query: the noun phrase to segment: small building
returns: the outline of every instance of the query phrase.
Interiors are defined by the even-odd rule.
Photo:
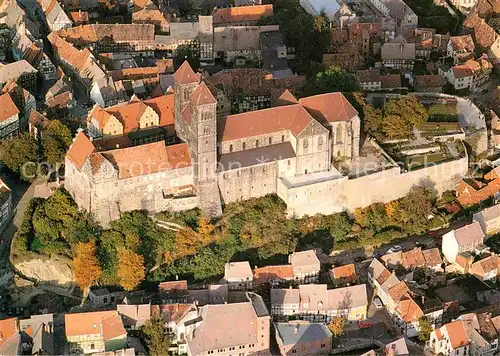
[[[463,90],[461,89],[469,90],[472,86],[474,74],[468,66],[464,65],[458,65],[452,67],[446,72],[444,74],[445,79],[457,90]],[[439,71],[443,74],[441,67],[439,67]]]
[[[307,250],[305,251],[295,252],[289,255],[289,262],[292,266],[294,278],[304,283],[310,283],[315,282],[318,280],[320,269],[320,262],[314,250]]]
[[[18,134],[20,130],[19,125],[19,116],[20,112],[16,106],[9,93],[0,95],[0,140],[4,140],[10,138],[14,135]]]
[[[476,262],[472,263],[469,272],[477,278],[482,281],[488,281],[490,280],[495,281],[500,274],[500,258],[496,255],[492,255],[482,259]]]
[[[114,291],[104,287],[105,288],[91,288],[89,291],[88,297],[92,304],[96,306],[103,306],[107,305],[114,304],[121,301],[125,297],[125,293],[119,289]]]
[[[182,280],[178,281],[169,281],[161,282],[158,287],[158,291],[164,303],[186,303],[188,299],[188,285],[187,280]]]
[[[257,25],[258,21],[263,17],[269,16],[273,16],[273,7],[270,3],[265,5],[243,6],[217,8],[212,15],[214,27],[229,26],[252,26]]]
[[[433,92],[438,93],[442,92],[443,82],[443,78],[439,75],[417,75],[415,79],[415,92]]]
[[[69,314],[65,314],[65,333],[69,348],[70,353],[91,353],[117,350],[126,348],[127,344],[127,333],[124,327],[121,316],[116,310],[111,311],[105,311],[81,313]]]
[[[474,54],[475,46],[471,35],[464,35],[460,36],[451,36],[447,46],[447,55],[453,58],[455,64],[462,63],[469,59],[474,58]]]
[[[1,65],[0,63],[0,87],[4,87],[7,83],[7,82],[11,81],[16,83],[31,93],[36,93],[38,76],[38,71],[24,59],[19,61],[12,63]]]
[[[228,285],[230,290],[252,290],[253,274],[250,265],[248,261],[242,262],[232,262],[226,263],[225,267],[224,280]]]
[[[491,197],[495,196],[500,190],[500,167],[496,167],[491,171],[485,174],[482,181],[476,180],[464,179],[459,182],[455,190],[458,202],[463,206],[469,206],[481,203]]]
[[[309,355],[326,354],[330,352],[332,348],[332,334],[326,325],[322,323],[313,323],[302,321],[291,321],[287,323],[275,323],[274,325],[276,332],[276,339],[280,352],[281,356],[302,355]]]
[[[377,70],[367,69],[369,70],[361,70],[356,72],[356,77],[360,85],[363,90],[380,90],[382,87],[380,72]]]
[[[153,313],[154,307],[149,304],[130,305],[126,304],[117,304],[117,310],[120,315],[122,319],[123,325],[127,330],[140,330],[141,327],[146,324],[147,321],[150,320]]]
[[[42,132],[47,128],[50,123],[50,120],[40,113],[35,110],[31,112],[28,122],[28,130],[30,134],[38,140],[40,140],[42,136]]]
[[[486,236],[490,236],[499,232],[500,230],[500,204],[484,209],[477,213],[473,214],[473,220],[479,223],[483,231]]]
[[[277,265],[273,266],[266,266],[259,268],[255,268],[253,271],[253,281],[254,285],[260,285],[268,283],[273,284],[294,279],[293,273],[293,269],[291,265]]]
[[[70,17],[73,22],[74,26],[84,25],[89,23],[89,15],[87,11],[82,11],[81,10],[74,12],[70,12]]]
[[[449,232],[443,235],[442,240],[442,251],[448,262],[454,263],[458,254],[463,252],[472,251],[476,247],[484,243],[484,233],[479,222],[475,221],[475,222],[458,229]]]
[[[33,315],[28,319],[21,319],[19,322],[20,330],[23,334],[21,336],[24,344],[28,343],[31,347],[31,355],[54,355],[54,327],[53,314],[42,314],[40,315]]]
[[[13,317],[1,320],[0,321],[0,332],[1,336],[0,341],[0,354],[5,355],[22,355],[22,348],[21,337],[19,331],[19,322],[17,317]]]
[[[467,331],[467,328],[464,321],[460,320],[456,320],[432,331],[429,341],[427,343],[428,347],[436,354],[451,355],[469,355],[470,341]]]
[[[12,193],[8,186],[0,178],[0,233],[3,232],[9,223],[12,216],[13,207],[12,198]]]
[[[332,280],[336,286],[340,286],[353,284],[357,281],[357,277],[355,268],[355,264],[342,265],[344,266],[335,267],[330,270],[329,275]]]
[[[387,75],[382,75],[380,76],[381,82],[381,89],[385,91],[388,91],[397,89],[401,89],[402,87],[401,75],[397,74],[385,74]]]
[[[405,356],[410,355],[406,341],[404,337],[397,340],[386,345],[384,348],[385,355],[390,356]]]
[[[388,42],[383,44],[381,48],[381,56],[383,65],[387,68],[407,70],[412,71],[414,65],[416,56],[416,52],[415,43],[407,43],[404,41],[399,42]]]

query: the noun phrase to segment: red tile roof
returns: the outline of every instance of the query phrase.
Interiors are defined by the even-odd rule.
[[[11,118],[17,114],[19,114],[19,110],[18,109],[11,98],[12,97],[8,94],[4,94],[0,95],[0,122],[2,122],[7,120]]]
[[[102,334],[105,341],[111,340],[118,337],[122,337],[128,335],[123,325],[122,319],[120,315],[117,313],[110,316],[102,319]]]
[[[16,317],[12,317],[12,318],[0,320],[0,347],[2,347],[6,341],[19,332],[19,330],[18,321]]]
[[[463,320],[457,320],[452,322],[445,325],[450,342],[453,349],[457,349],[461,347],[469,344],[469,339],[467,335],[467,332],[465,328]]]
[[[400,281],[399,283],[393,286],[389,289],[389,293],[388,293],[395,303],[399,302],[400,301],[408,294],[409,290],[405,282],[404,281]]]
[[[261,17],[273,15],[273,6],[270,4],[266,5],[243,6],[222,8],[217,9],[213,15],[213,23],[216,24],[236,22],[254,22],[258,21]]]
[[[442,87],[443,85],[443,80],[441,76],[439,75],[418,75],[416,77],[416,81],[415,85],[417,89],[426,88]]]
[[[160,126],[174,125],[174,94],[167,94],[152,99],[144,100],[144,103],[149,106],[159,115],[160,121]]]
[[[74,141],[67,152],[67,156],[80,171],[82,168],[88,155],[95,152],[95,147],[87,136],[83,132],[79,132]]]
[[[460,36],[454,36],[450,37],[451,44],[454,50],[460,52],[470,52],[474,51],[475,48],[473,40],[471,36],[469,35],[464,35]]]
[[[182,280],[178,281],[169,281],[161,282],[159,285],[159,290],[162,291],[181,290],[187,290],[188,288],[187,280]]]
[[[173,76],[175,81],[179,83],[180,84],[185,84],[198,82],[200,81],[200,77],[199,73],[195,74],[193,70],[189,64],[188,61],[184,61],[182,65],[176,71]]]
[[[413,299],[409,298],[399,302],[396,309],[405,323],[418,321],[424,315],[421,309]]]
[[[89,16],[87,11],[78,11],[74,12],[70,12],[70,17],[71,19],[74,23],[76,25],[87,23],[89,20]]]
[[[259,284],[263,284],[268,282],[272,280],[290,280],[294,278],[293,273],[292,265],[278,265],[274,266],[267,266],[259,268],[254,269],[253,273],[254,283]]]
[[[168,323],[172,322],[177,323],[182,316],[183,316],[185,312],[194,307],[193,306],[192,304],[167,304],[169,305],[165,305],[161,306],[161,311],[163,315],[164,319],[165,322]]]
[[[468,66],[463,65],[459,65],[451,68],[454,78],[460,78],[471,77],[473,76],[473,72],[472,71]]]
[[[193,92],[190,96],[190,100],[192,104],[197,105],[202,105],[215,104],[218,102],[217,101],[212,94],[205,83],[206,82],[201,82]]]
[[[65,314],[65,332],[66,336],[95,335],[101,335],[106,340],[120,336],[126,336],[126,332],[123,326],[122,320],[117,311],[113,310],[111,311],[105,311],[69,314]]]
[[[349,121],[353,119],[358,113],[341,92],[337,92],[333,93],[322,94],[299,99],[299,103],[316,119],[321,122],[326,120],[328,122]]]
[[[402,263],[403,267],[407,268],[407,269],[419,267],[425,265],[425,261],[421,248],[415,248],[411,250],[406,252],[402,252]]]
[[[349,265],[345,265],[333,268],[331,272],[335,280],[341,280],[344,282],[354,282],[356,279],[356,273],[354,264],[347,264]]]

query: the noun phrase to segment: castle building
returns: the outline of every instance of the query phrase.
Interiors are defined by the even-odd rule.
[[[225,116],[217,115],[217,100],[199,74],[194,72],[187,61],[174,74],[174,93],[165,95],[168,99],[154,106],[150,101],[134,99],[130,103],[104,109],[96,106],[89,115],[88,130],[91,138],[80,132],[66,155],[66,187],[80,207],[95,214],[98,220],[104,224],[118,218],[121,212],[140,209],[156,212],[164,210],[182,210],[199,206],[207,216],[220,216],[223,204],[276,193],[287,204],[289,216],[312,215],[318,213],[328,214],[371,204],[375,201],[390,201],[404,195],[421,177],[423,171],[411,177],[402,175],[398,166],[371,176],[352,179],[335,168],[337,162],[350,163],[360,157],[360,121],[358,113],[341,93],[330,93],[297,99],[286,89],[270,108]],[[437,172],[435,181],[442,180],[443,189],[455,184]],[[175,132],[175,140],[167,134],[155,135],[161,128],[170,127],[165,132]],[[467,163],[461,162],[457,169],[460,175]],[[135,106],[129,113],[128,106]],[[370,185],[374,182],[380,189]],[[367,194],[359,193],[362,188]]]

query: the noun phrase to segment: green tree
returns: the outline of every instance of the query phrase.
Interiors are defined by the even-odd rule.
[[[359,90],[359,85],[354,75],[342,70],[339,66],[331,66],[324,71],[317,73],[315,77],[308,83],[304,89],[304,95],[314,95],[332,92],[351,92]]]
[[[70,129],[66,125],[62,124],[59,120],[53,120],[44,131],[42,138],[42,144],[44,157],[47,162],[54,166],[56,163],[64,162],[64,157],[68,149],[72,142],[72,137]]]
[[[159,315],[161,316],[156,316],[147,321],[145,325],[142,328],[142,334],[146,344],[148,348],[149,354],[155,356],[163,356],[168,354],[168,350],[171,342],[167,335],[166,335],[164,327],[165,323],[163,316]]]
[[[419,320],[419,330],[420,328],[418,339],[419,337],[419,340],[424,342],[428,341],[433,330],[433,328],[430,322],[425,317],[421,317]]]
[[[0,145],[0,158],[4,165],[17,175],[24,181],[31,181],[36,178],[37,170],[37,164],[39,157],[39,146],[38,141],[27,133],[23,133],[11,140],[4,142]]]

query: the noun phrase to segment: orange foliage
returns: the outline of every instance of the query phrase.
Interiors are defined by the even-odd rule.
[[[78,243],[76,247],[76,256],[74,260],[75,277],[77,285],[84,291],[90,287],[97,280],[102,276],[102,270],[98,262],[96,255],[95,243],[92,241],[87,243]]]
[[[130,291],[137,287],[138,284],[144,279],[145,275],[144,258],[140,255],[128,249],[120,249],[118,252],[118,269],[117,273],[120,280],[120,285],[125,289]]]

